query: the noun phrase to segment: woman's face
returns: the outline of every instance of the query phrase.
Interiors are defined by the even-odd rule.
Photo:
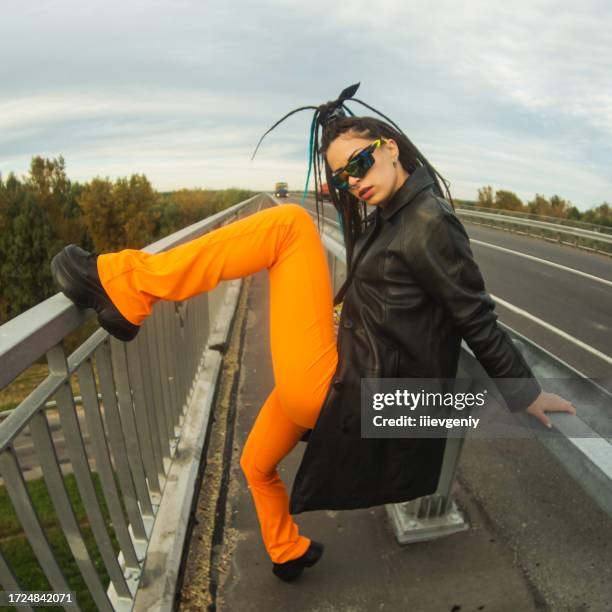
[[[399,151],[395,141],[388,139],[373,151],[375,161],[363,178],[348,177],[349,192],[357,198],[364,201],[369,205],[379,205],[384,207],[409,176],[402,166],[398,159]],[[356,135],[350,131],[340,135],[331,142],[326,153],[327,162],[333,171],[343,168],[354,153],[370,145],[374,139]],[[392,164],[397,160],[396,167]]]

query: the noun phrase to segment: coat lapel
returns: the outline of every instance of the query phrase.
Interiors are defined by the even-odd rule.
[[[380,224],[380,219],[379,210],[377,209],[374,215],[374,221],[370,225],[363,236],[361,238],[355,245],[353,256],[353,269],[358,261],[374,238],[376,231]]]
[[[369,245],[375,237],[377,228],[379,227],[381,222],[380,219],[379,209],[377,209],[374,214],[374,220],[357,242],[354,248],[352,265],[346,279],[336,295],[334,299],[334,305],[338,304],[342,301],[347,290],[353,278],[355,268],[359,260],[366,250]]]

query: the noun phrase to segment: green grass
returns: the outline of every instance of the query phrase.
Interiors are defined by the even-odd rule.
[[[11,401],[4,404],[0,405],[0,412],[14,409],[18,406],[19,402],[13,401]]]
[[[27,539],[24,534],[5,487],[0,488],[0,546],[23,590],[32,591],[53,591],[44,575]],[[78,603],[81,609],[93,612],[97,609],[82,578],[63,533],[43,479],[27,481],[27,488],[54,555],[66,578],[71,590],[75,591]],[[64,482],[83,536],[85,544],[104,587],[108,587],[109,579],[96,544],[79,494],[74,474],[64,475]],[[96,491],[115,552],[120,552],[117,539],[110,523],[109,514],[104,500],[98,475],[92,474]],[[43,610],[63,610],[59,607],[47,607]],[[0,607],[0,610],[14,610],[14,607]]]
[[[0,392],[0,411],[8,410],[14,408],[46,378],[48,374],[48,368],[46,364],[34,364],[29,368],[23,372],[8,386]]]

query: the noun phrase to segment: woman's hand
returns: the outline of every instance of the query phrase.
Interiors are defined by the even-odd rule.
[[[543,391],[525,411],[534,416],[548,428],[552,427],[552,424],[544,412],[567,412],[576,416],[576,410],[572,403],[568,401],[556,394]]]

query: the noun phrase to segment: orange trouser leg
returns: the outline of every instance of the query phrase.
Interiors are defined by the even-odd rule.
[[[310,544],[310,539],[300,535],[298,527],[288,511],[289,501],[284,484],[277,471],[277,465],[295,446],[306,429],[297,425],[285,415],[276,387],[268,397],[260,411],[246,442],[241,457],[240,463],[247,480],[255,505],[260,524],[262,537],[268,553],[273,562],[281,563],[302,556]]]
[[[297,204],[287,204],[264,210],[211,232],[197,239],[163,253],[153,255],[137,250],[128,250],[102,255],[98,259],[98,270],[102,284],[113,302],[126,318],[135,324],[141,324],[158,299],[180,301],[213,288],[221,281],[243,277],[267,267],[269,274],[270,296],[270,336],[275,388],[263,407],[246,444],[241,463],[251,489],[260,522],[266,549],[274,562],[282,562],[301,556],[311,541],[301,536],[289,512],[286,491],[276,472],[276,465],[295,445],[305,430],[314,426],[338,361],[333,325],[333,297],[325,253],[315,226],[307,212]]]

